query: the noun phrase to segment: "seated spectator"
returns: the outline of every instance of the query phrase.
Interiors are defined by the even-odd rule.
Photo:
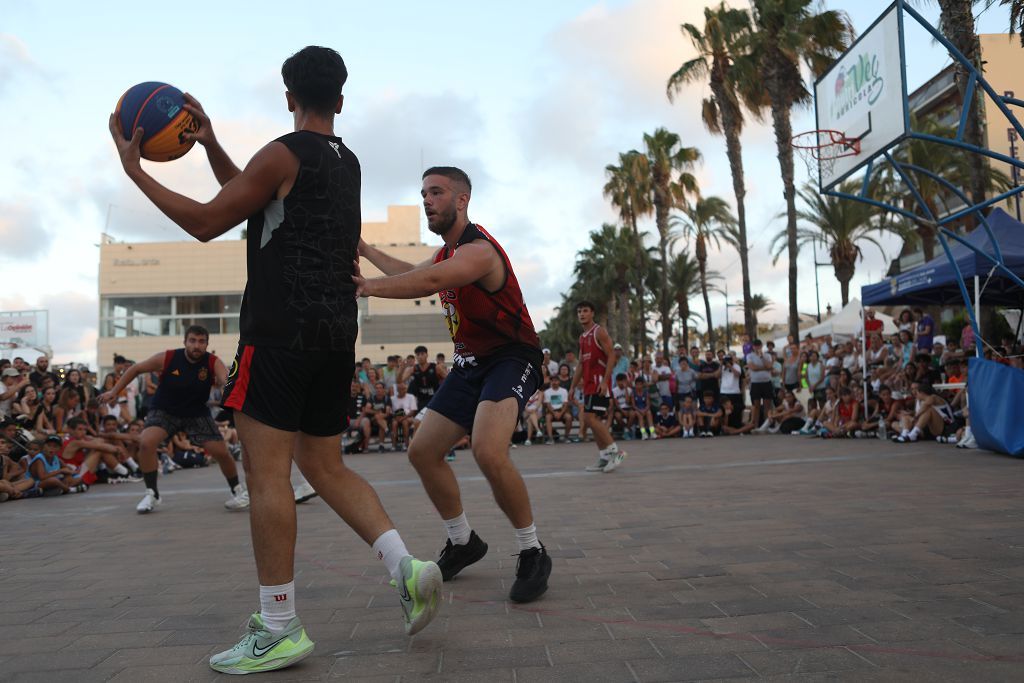
[[[54,425],[57,431],[61,433],[69,431],[68,427],[68,423],[72,418],[79,417],[83,411],[77,391],[72,388],[66,388],[59,391],[57,405],[54,409]]]
[[[71,369],[66,375],[64,383],[61,388],[73,388],[79,396],[79,404],[85,406],[89,400],[94,397],[94,389],[90,386],[84,383],[79,369]]]
[[[199,445],[192,443],[188,435],[185,431],[179,431],[171,436],[170,442],[173,461],[181,468],[191,468],[206,467],[209,463],[209,458],[203,448]]]
[[[804,423],[804,406],[796,397],[792,390],[784,389],[780,404],[771,409],[765,421],[758,428],[753,429],[753,433],[783,433],[788,434],[801,429]]]
[[[118,448],[102,441],[88,436],[85,421],[80,417],[73,417],[66,422],[69,432],[65,437],[60,457],[65,463],[73,466],[77,474],[85,484],[92,485],[98,478],[96,474],[101,463],[112,476],[128,477],[130,473],[128,469],[118,461]]]
[[[682,429],[668,402],[664,402],[660,405],[658,413],[654,420],[656,438],[665,438],[678,437]]]
[[[819,407],[808,410],[803,427],[797,432],[802,435],[815,435],[819,433],[826,421],[831,421],[838,401],[838,397],[835,391],[831,387],[825,388],[825,396]]]
[[[391,397],[392,417],[391,433],[393,450],[405,450],[411,441],[415,428],[414,419],[417,413],[417,398],[408,392],[406,382],[397,382],[396,387],[396,395]]]
[[[615,384],[612,388],[612,394],[614,401],[612,420],[612,431],[621,433],[626,440],[632,439],[632,432],[635,421],[635,412],[632,406],[631,398],[632,390],[627,381],[627,374],[619,373],[615,379]]]
[[[739,427],[733,427],[729,420],[737,409],[732,400],[723,396],[721,400],[722,410],[721,434],[727,436],[748,434],[753,430],[754,426],[752,422],[743,422],[742,417],[739,421]]]
[[[0,424],[0,436],[8,445],[8,456],[17,461],[29,455],[29,446],[33,439],[32,433],[25,429],[16,421],[12,419],[4,419]]]
[[[236,429],[231,420],[231,413],[228,411],[223,411],[216,416],[215,420],[219,431],[230,453],[235,460],[240,460],[241,454],[241,443]],[[142,420],[138,419],[129,424],[129,433],[141,434],[141,430],[144,425]],[[138,430],[133,429],[138,426]]]
[[[29,378],[13,367],[7,367],[0,374],[2,385],[0,385],[0,418],[12,417],[12,408],[22,388],[30,384]]]
[[[98,438],[118,448],[118,459],[129,471],[129,475],[120,479],[129,482],[142,481],[141,471],[134,457],[137,453],[141,438],[141,432],[133,432],[120,433],[118,421],[114,416],[105,416],[101,422],[101,428]],[[109,480],[108,483],[118,483]],[[131,445],[131,452],[128,450]]]
[[[634,385],[634,389],[631,394],[631,402],[633,409],[635,422],[639,427],[642,439],[657,438],[653,428],[653,416],[650,403],[651,397],[647,384],[642,374],[636,378]]]
[[[350,395],[348,419],[348,425],[346,431],[347,438],[343,439],[346,443],[343,447],[344,453],[362,453],[367,449],[371,430],[370,420],[366,414],[366,409],[369,404],[369,397],[366,384],[360,379],[361,375],[358,371],[353,377],[350,386]],[[352,438],[358,439],[353,443],[347,443]]]
[[[884,439],[890,423],[898,419],[899,412],[903,406],[903,401],[893,397],[893,393],[890,387],[882,384],[877,393],[877,397],[868,401],[868,413],[863,422],[861,429],[865,436],[878,435]]]
[[[703,391],[702,399],[697,410],[696,420],[698,435],[705,438],[715,436],[720,430],[724,413],[714,392],[709,389]]]
[[[524,410],[524,415],[527,434],[524,443],[525,446],[531,446],[535,437],[541,432],[540,421],[540,414],[543,404],[543,392],[539,388],[527,401]]]
[[[839,392],[839,401],[830,419],[822,421],[822,428],[818,435],[824,438],[852,436],[861,426],[860,413],[860,405],[854,401],[853,394],[850,388],[844,387]]]
[[[12,405],[12,416],[22,422],[30,429],[34,423],[33,418],[40,403],[38,391],[33,385],[27,383],[20,391],[15,401]]]
[[[54,411],[56,407],[56,390],[52,387],[42,390],[42,397],[33,415],[32,425],[32,429],[35,434],[43,438],[48,435],[55,434],[56,430],[54,423]]]
[[[554,431],[553,426],[555,422],[561,422],[564,427],[564,439],[568,442],[573,423],[573,417],[569,403],[568,391],[562,385],[562,369],[569,366],[562,366],[559,371],[559,375],[551,377],[551,386],[544,391],[543,402],[545,413],[547,444],[554,444]]]
[[[62,446],[62,439],[55,435],[46,437],[41,451],[31,457],[28,464],[28,474],[41,491],[57,490],[63,493],[79,493],[88,490],[88,486],[76,474],[75,468],[61,460],[59,456]]]
[[[694,429],[696,424],[697,410],[692,396],[687,395],[682,398],[678,412],[678,416],[682,429],[682,434],[683,438],[694,438]]]
[[[920,384],[926,384],[931,385],[939,382],[939,373],[933,364],[931,355],[928,353],[918,353],[915,357],[915,364],[916,368],[914,377],[914,381]]]
[[[0,502],[28,497],[32,497],[41,493],[35,486],[34,480],[26,475],[25,469],[20,462],[9,456],[11,444],[5,440],[0,439]]]
[[[376,433],[378,440],[378,450],[382,453],[385,449],[385,443],[390,441],[392,416],[391,402],[384,381],[377,381],[374,386],[367,405],[365,415],[369,419],[371,428],[371,435]]]
[[[901,418],[899,434],[893,439],[900,443],[915,442],[921,439],[933,439],[940,436],[946,436],[947,427],[953,425],[954,419],[953,413],[946,401],[936,394],[931,384],[917,384],[915,388],[916,409],[913,415],[905,415]]]

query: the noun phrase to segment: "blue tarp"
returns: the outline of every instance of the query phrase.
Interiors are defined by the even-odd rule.
[[[957,283],[954,268],[938,245],[938,256],[927,263],[878,283],[862,287],[862,300],[864,305],[892,305],[907,304],[938,305],[963,304],[963,299]],[[1018,285],[997,270],[986,284],[990,272],[993,266],[992,262],[954,240],[950,240],[951,250],[965,280],[973,301],[973,277],[979,275],[983,288],[981,300],[983,304],[1018,307],[1021,303],[1024,293]],[[1024,278],[1024,225],[1011,217],[1001,209],[997,208],[988,215],[988,222],[1001,250],[1005,265],[1019,277]],[[978,227],[964,238],[986,253],[995,255],[990,240],[984,228]]]
[[[968,386],[971,430],[980,447],[994,451],[1019,457],[1024,456],[1024,422],[1020,398],[1024,396],[1024,371],[992,361],[971,357],[968,362]]]

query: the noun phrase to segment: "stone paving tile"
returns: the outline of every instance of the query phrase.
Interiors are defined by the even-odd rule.
[[[770,676],[775,675],[857,671],[866,669],[870,671],[878,668],[869,661],[844,648],[829,648],[807,649],[766,652],[750,652],[737,655],[760,676]]]
[[[663,681],[684,681],[731,677],[745,677],[756,676],[755,672],[736,655],[713,656],[709,655],[694,655],[656,660],[652,659],[634,660],[627,662],[640,683],[651,683]]]
[[[567,681],[584,681],[596,683],[621,683],[635,680],[632,672],[625,662],[619,661],[612,662],[563,664],[552,667],[522,667],[515,669],[515,683],[563,683]]]

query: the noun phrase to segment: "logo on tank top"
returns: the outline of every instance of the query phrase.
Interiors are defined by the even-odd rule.
[[[442,303],[441,309],[446,318],[446,323],[451,337],[454,341],[460,325],[460,320],[458,312],[454,302],[457,299],[456,292],[452,290],[444,290],[439,293],[439,297]]]
[[[208,368],[204,367],[199,370],[198,377],[199,381],[204,381],[208,378],[209,374],[207,369]]]
[[[337,142],[329,141],[328,144],[335,152],[339,159],[341,158],[340,151],[339,152],[340,146]]]

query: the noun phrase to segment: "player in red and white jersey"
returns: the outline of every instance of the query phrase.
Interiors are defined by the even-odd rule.
[[[452,446],[471,432],[473,454],[499,505],[513,525],[520,553],[510,599],[515,602],[530,602],[545,593],[552,562],[538,539],[527,489],[508,452],[511,436],[528,398],[534,394],[541,381],[542,351],[508,256],[487,230],[470,222],[467,214],[472,186],[467,173],[455,167],[433,167],[423,173],[422,196],[429,229],[444,239],[444,245],[432,258],[417,265],[405,263],[360,240],[359,252],[386,275],[372,280],[354,276],[358,295],[388,298],[418,298],[438,293],[455,348],[454,367],[430,401],[423,420],[410,445],[409,457],[449,533],[438,563],[445,581],[484,556],[488,547],[471,528],[462,506],[458,482],[444,458]]]
[[[611,472],[620,466],[627,454],[619,449],[612,436],[605,419],[609,410],[611,391],[611,379],[614,366],[608,361],[613,353],[613,342],[608,332],[594,321],[595,306],[589,301],[580,301],[576,307],[578,319],[583,327],[583,332],[579,338],[579,362],[576,367],[569,393],[573,397],[576,388],[582,381],[584,398],[583,421],[593,431],[599,452],[596,463],[587,467],[587,471]]]

